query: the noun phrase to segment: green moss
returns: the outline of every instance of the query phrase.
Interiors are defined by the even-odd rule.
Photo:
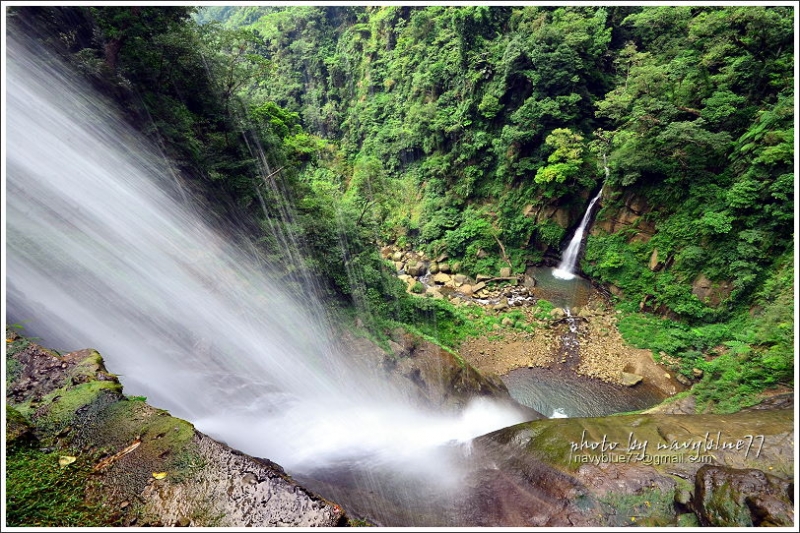
[[[195,479],[207,466],[207,461],[199,452],[195,444],[190,443],[174,455],[168,466],[168,470],[174,473],[170,478],[171,482],[178,483]]]
[[[90,457],[78,457],[76,462],[63,467],[59,465],[59,452],[43,453],[36,449],[28,446],[13,446],[7,451],[6,472],[6,515],[7,525],[15,527],[85,527],[114,525],[114,519],[101,504],[89,504],[84,500],[85,486],[89,482],[92,470],[92,462]]]
[[[7,404],[6,407],[6,428],[5,426],[6,441],[7,445],[18,439],[24,435],[29,433],[32,428],[29,421],[18,411],[13,407]]]
[[[21,376],[23,369],[21,363],[12,357],[9,350],[6,357],[6,386],[7,388],[16,380]]]
[[[20,404],[18,408],[22,414],[32,417],[36,426],[46,432],[56,431],[72,423],[76,416],[76,411],[96,401],[101,394],[107,393],[120,394],[122,389],[119,383],[112,381],[91,381],[74,386],[66,386],[51,392],[42,398],[38,404],[32,405],[30,401]]]
[[[631,525],[648,527],[665,526],[676,526],[677,517],[674,501],[674,494],[656,489],[643,489],[640,493],[634,494],[616,493],[612,492],[603,497],[599,498],[599,501],[614,510],[617,523],[608,525],[620,526]]]
[[[677,527],[684,527],[695,528],[700,527],[699,521],[694,513],[686,513],[678,515],[677,520]]]
[[[737,502],[739,495],[727,482],[716,488],[710,496],[704,503],[706,514],[712,522],[711,526],[724,527],[752,527],[753,525],[750,510],[746,505],[742,505]]]

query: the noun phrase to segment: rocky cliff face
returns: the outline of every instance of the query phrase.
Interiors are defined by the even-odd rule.
[[[105,369],[101,356],[95,350],[82,350],[61,356],[7,331],[8,370],[7,383],[7,424],[10,450],[16,446],[60,454],[63,469],[74,469],[76,479],[85,472],[84,502],[96,510],[99,520],[109,525],[164,526],[333,526],[346,524],[345,512],[341,508],[297,484],[277,464],[240,453],[195,430],[192,425],[151,406],[141,399],[124,397],[118,378]]]

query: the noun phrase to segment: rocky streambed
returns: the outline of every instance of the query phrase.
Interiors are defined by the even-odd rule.
[[[686,388],[671,372],[654,361],[649,351],[631,347],[622,338],[617,327],[617,313],[606,298],[582,279],[562,287],[554,284],[548,269],[530,269],[524,274],[512,274],[511,268],[503,268],[496,275],[482,274],[472,278],[458,272],[460,265],[449,261],[445,254],[433,259],[421,253],[388,246],[382,249],[382,256],[396,267],[398,277],[406,282],[410,293],[416,293],[423,297],[446,298],[455,306],[479,306],[500,318],[498,328],[490,334],[472,337],[459,346],[459,354],[473,367],[486,374],[504,376],[518,369],[548,368],[553,377],[560,373],[572,380],[572,374],[607,384],[632,387],[642,383],[651,405]],[[537,304],[540,300],[553,301],[558,305],[545,314]],[[506,316],[511,311],[520,311],[524,316],[523,324]]]

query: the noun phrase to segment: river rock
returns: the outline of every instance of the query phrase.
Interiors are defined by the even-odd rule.
[[[443,294],[441,292],[439,287],[435,286],[428,286],[426,289],[426,294],[432,295],[431,296],[435,299],[440,299],[444,298]]]
[[[705,465],[698,470],[695,480],[695,494],[692,503],[701,525],[716,527],[791,527],[794,522],[793,504],[791,500],[792,486],[791,482],[755,469],[738,469],[715,465]]]
[[[620,372],[620,381],[622,385],[630,387],[635,386],[643,380],[643,376],[627,372]]]
[[[499,273],[500,271],[500,277],[511,277],[512,271],[513,270],[509,267],[501,267]]]
[[[462,274],[456,274],[452,277],[454,282],[457,287],[460,286],[468,281],[468,277]]]
[[[395,251],[392,255],[392,260],[395,262],[399,262],[403,260],[403,252],[399,251]]]
[[[415,277],[419,276],[423,274],[425,269],[424,264],[415,260],[410,260],[407,266],[406,265],[406,270],[408,274]]]
[[[432,262],[429,264],[428,271],[431,274],[435,274],[439,272],[439,266],[437,262]]]
[[[479,282],[472,286],[472,288],[473,292],[477,292],[480,291],[486,287],[486,283],[482,281],[479,281]]]
[[[438,263],[439,271],[442,273],[447,273],[451,271],[451,267],[448,263],[439,261]]]
[[[550,311],[550,317],[555,321],[557,321],[563,319],[566,315],[563,309],[556,307]]]
[[[496,304],[492,306],[492,309],[496,311],[502,311],[508,309],[509,305],[508,304],[508,300],[504,298],[499,302]]]
[[[431,279],[435,283],[442,285],[449,283],[453,279],[450,275],[443,272],[440,272],[434,275],[433,275]]]

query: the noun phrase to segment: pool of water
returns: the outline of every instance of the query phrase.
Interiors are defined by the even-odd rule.
[[[597,379],[579,375],[570,370],[543,368],[518,368],[501,377],[512,397],[520,403],[534,409],[551,418],[564,417],[594,417],[649,408],[661,402],[666,396],[655,387],[644,382],[631,387],[603,382]]]
[[[553,268],[545,267],[530,267],[526,270],[526,274],[535,280],[535,293],[538,298],[546,300],[558,307],[581,307],[587,304],[590,297],[593,293],[594,289],[589,281],[578,276],[571,279],[563,279],[553,276]]]

